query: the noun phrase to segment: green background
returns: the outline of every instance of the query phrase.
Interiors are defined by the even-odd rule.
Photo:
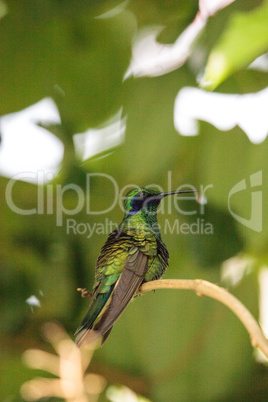
[[[76,183],[86,192],[87,173],[106,173],[115,179],[120,189],[131,183],[143,186],[157,184],[166,190],[168,172],[172,172],[174,191],[180,184],[189,183],[199,188],[213,183],[213,188],[208,191],[204,219],[213,224],[214,235],[162,234],[170,253],[170,266],[164,278],[204,279],[225,286],[221,281],[221,265],[225,260],[238,254],[250,261],[241,280],[229,288],[258,319],[258,275],[261,267],[268,263],[267,164],[268,141],[253,145],[239,127],[223,133],[208,123],[200,122],[198,137],[183,137],[176,132],[173,123],[174,100],[179,90],[185,86],[197,87],[196,73],[188,62],[175,71],[156,78],[132,78],[122,81],[130,62],[132,42],[137,29],[151,25],[165,26],[158,40],[171,44],[194,18],[198,10],[198,2],[193,0],[140,0],[127,2],[122,10],[111,18],[99,19],[95,17],[119,5],[120,1],[64,1],[10,0],[5,2],[9,13],[0,20],[0,115],[19,111],[48,96],[54,98],[63,124],[48,128],[64,142],[65,152],[60,172],[50,185],[54,194],[53,214],[21,216],[11,211],[5,200],[5,189],[10,179],[0,176],[0,301],[1,305],[0,396],[3,401],[21,401],[20,388],[25,381],[41,375],[23,365],[21,355],[28,348],[51,349],[41,335],[42,324],[50,320],[62,322],[71,337],[87,308],[88,301],[80,298],[75,288],[93,286],[95,260],[108,234],[94,234],[89,240],[86,235],[66,234],[66,215],[62,227],[56,226],[55,186]],[[110,384],[123,384],[154,401],[266,401],[268,397],[268,372],[266,367],[255,361],[248,334],[236,317],[219,303],[187,291],[160,290],[140,297],[130,304],[118,322],[104,347],[96,351],[89,370],[103,375]],[[268,49],[267,17],[268,2],[238,0],[211,18],[194,46],[192,57],[202,50],[204,56],[198,72],[205,71],[203,85],[218,92],[243,94],[258,91],[267,87],[267,73],[247,69],[248,64]],[[235,184],[259,170],[263,171],[263,231],[258,233],[237,223],[228,212],[228,193]],[[82,163],[75,155],[72,135],[99,126],[121,108],[127,122],[125,142],[117,147]],[[114,187],[96,175],[90,186],[91,206],[99,210],[108,208],[114,197]],[[22,208],[37,208],[37,185],[17,181],[13,195],[16,204]],[[84,207],[74,218],[77,222],[102,223],[107,219],[119,223],[123,213],[117,204],[111,212],[101,215],[89,215]],[[250,186],[234,199],[234,209],[239,215],[250,218]],[[159,214],[159,222],[164,226],[165,220],[192,223],[196,217],[178,215],[173,207],[172,215]],[[220,51],[227,58],[226,70],[219,72],[213,68],[213,54]],[[73,192],[66,192],[63,200],[66,208],[75,208],[77,200]],[[41,300],[41,308],[32,309],[25,301],[33,293]],[[184,202],[184,208],[195,208],[191,203]],[[99,400],[107,400],[104,392]],[[57,91],[62,88],[65,95]]]

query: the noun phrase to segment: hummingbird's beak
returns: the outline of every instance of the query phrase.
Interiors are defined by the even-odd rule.
[[[170,195],[179,194],[195,193],[198,191],[196,190],[183,190],[179,191],[176,191],[164,192],[159,195],[163,198]]]

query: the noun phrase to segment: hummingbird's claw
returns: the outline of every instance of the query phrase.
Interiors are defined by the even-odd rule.
[[[88,297],[92,297],[93,293],[89,291],[85,288],[77,288],[77,291],[81,293],[81,297],[85,298]]]

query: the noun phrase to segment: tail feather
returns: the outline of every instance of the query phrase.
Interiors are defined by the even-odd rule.
[[[107,331],[106,331],[104,335],[102,337],[101,346],[103,346],[103,345],[107,339],[110,334],[111,331],[113,327],[112,327]]]
[[[82,329],[76,338],[75,342],[78,348],[83,347],[91,343],[95,342],[98,338],[102,336],[102,334],[98,331],[93,330],[95,329]]]
[[[111,286],[111,288],[109,292],[102,294],[101,293],[97,295],[96,299],[92,301],[89,307],[89,309],[86,315],[77,329],[75,333],[76,337],[75,341],[78,346],[80,347],[83,342],[84,345],[84,339],[88,339],[87,333],[91,330],[94,324],[94,323],[102,311],[106,304],[112,292],[113,288],[113,286]],[[93,338],[90,342],[94,342]]]
[[[102,347],[103,345],[107,339],[113,327],[110,328],[110,329],[103,334],[98,330],[92,329],[82,329],[76,338],[75,342],[76,344],[79,348],[87,345],[94,342],[99,338],[102,337],[101,344]]]

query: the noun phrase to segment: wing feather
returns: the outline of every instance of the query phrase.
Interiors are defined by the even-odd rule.
[[[131,250],[121,275],[115,287],[111,297],[111,301],[109,306],[93,329],[86,331],[80,339],[79,338],[78,346],[83,346],[93,341],[102,336],[102,345],[107,338],[113,326],[126,307],[133,297],[143,281],[148,269],[148,258],[138,247],[133,247]]]
[[[130,254],[128,258],[124,268],[117,285],[114,290],[109,308],[106,311],[99,322],[95,327],[94,330],[98,330],[103,335],[111,328],[122,313],[140,286],[143,280],[148,269],[148,257],[137,248],[134,254]]]

